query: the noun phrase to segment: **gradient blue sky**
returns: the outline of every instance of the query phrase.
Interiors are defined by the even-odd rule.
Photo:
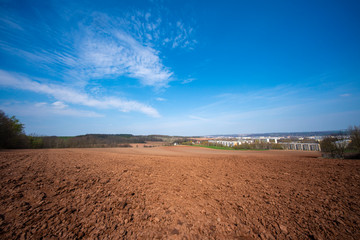
[[[0,0],[0,108],[9,115],[14,115],[25,124],[26,133],[44,135],[76,135],[90,133],[113,133],[188,135],[336,130],[360,123],[360,1],[286,1],[127,1],[9,1]]]

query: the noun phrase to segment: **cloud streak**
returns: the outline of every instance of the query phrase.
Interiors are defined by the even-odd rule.
[[[143,113],[152,117],[158,117],[160,116],[157,110],[149,106],[136,101],[130,101],[112,97],[108,97],[103,99],[96,99],[91,97],[85,93],[79,92],[73,89],[64,86],[53,84],[46,84],[31,80],[27,77],[17,74],[1,70],[0,71],[0,86],[30,91],[37,93],[49,95],[62,102],[54,105],[60,107],[64,107],[63,103],[66,102],[66,103],[77,104],[85,106],[98,108],[103,109],[114,108],[120,110],[118,111],[127,112],[134,111]]]
[[[107,77],[116,78],[124,75],[139,80],[142,85],[155,87],[157,88],[166,87],[171,80],[173,73],[171,70],[163,65],[157,51],[150,47],[144,46],[129,34],[124,31],[111,27],[107,23],[101,24],[100,23],[83,28],[84,36],[80,41],[80,47],[78,51],[80,64],[77,67],[79,72],[82,70],[86,78],[98,78]]]
[[[25,116],[33,116],[40,117],[38,116],[58,115],[63,116],[82,117],[91,118],[104,117],[104,116],[95,112],[75,109],[69,107],[65,104],[58,101],[51,104],[45,102],[31,103],[19,104],[7,106],[6,104],[1,107],[7,111],[10,111],[18,115]]]

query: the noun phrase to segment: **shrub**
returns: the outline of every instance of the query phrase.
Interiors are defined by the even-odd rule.
[[[349,145],[349,149],[351,149],[357,152],[360,152],[360,126],[349,127],[350,139],[351,141]]]
[[[323,139],[320,144],[322,153],[322,156],[328,158],[344,158],[344,153],[347,145],[346,141],[343,140],[345,139],[340,139],[332,137],[327,137]]]
[[[191,141],[185,141],[180,144],[184,145],[193,145],[193,142]]]

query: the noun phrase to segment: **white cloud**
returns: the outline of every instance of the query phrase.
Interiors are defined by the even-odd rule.
[[[50,33],[47,37],[40,35],[42,41],[49,42],[49,48],[44,48],[44,45],[31,44],[27,41],[19,42],[19,39],[27,39],[31,36],[39,35],[40,30],[35,28],[46,27],[41,24],[22,30],[19,22],[11,31],[11,34],[0,28],[0,32],[6,35],[12,41],[4,40],[0,41],[0,48],[10,53],[25,59],[30,62],[36,62],[38,66],[54,74],[60,75],[53,70],[61,68],[60,74],[63,80],[74,80],[86,82],[91,79],[112,78],[117,78],[120,76],[127,76],[139,80],[142,85],[160,88],[165,87],[172,79],[173,72],[163,64],[158,51],[150,44],[138,38],[139,34],[151,41],[160,41],[160,36],[158,32],[158,27],[162,20],[158,19],[152,22],[150,13],[145,14],[141,21],[138,19],[133,23],[122,18],[112,17],[105,14],[98,13],[94,13],[86,20],[92,20],[78,24],[79,28],[70,35],[56,29],[49,29]],[[0,18],[0,22],[10,23],[10,19]],[[134,23],[143,26],[145,27],[139,29],[134,28]],[[22,22],[25,27],[26,23]]]
[[[152,11],[150,10],[146,12],[141,11],[129,12],[125,18],[121,19],[121,22],[128,27],[131,33],[133,33],[135,38],[139,41],[147,46],[158,47],[164,47],[189,49],[193,49],[197,42],[194,36],[195,31],[193,27],[186,23],[182,20],[173,21],[169,16],[169,12],[163,8],[162,11]]]
[[[65,25],[57,28],[52,25],[52,21],[46,21],[46,18],[33,21],[30,25],[23,15],[7,13],[0,18],[0,33],[3,37],[0,41],[0,49],[10,54],[15,55],[34,67],[34,72],[48,75],[47,79],[38,79],[6,71],[0,70],[0,86],[15,88],[47,95],[52,97],[52,103],[37,103],[35,107],[45,107],[60,111],[70,111],[69,105],[74,104],[101,109],[113,108],[125,112],[135,111],[154,117],[160,116],[157,110],[146,104],[135,101],[112,97],[95,97],[98,90],[102,87],[100,82],[100,88],[88,89],[92,82],[99,82],[105,78],[111,78],[115,81],[121,81],[121,75],[136,79],[143,86],[150,86],[156,89],[168,87],[175,75],[171,68],[164,64],[161,50],[167,47],[191,48],[196,41],[192,40],[193,34],[193,28],[182,21],[176,21],[170,24],[168,11],[149,10],[124,13],[121,17],[112,16],[96,12],[87,11],[75,11],[71,13],[71,17],[56,19],[60,21],[82,19],[81,22],[72,22],[70,29]],[[49,79],[64,83],[51,84]]]
[[[63,109],[69,106],[60,101],[55,101],[57,102],[52,103],[52,106],[57,109]]]
[[[117,17],[94,11],[77,12],[71,13],[74,17],[85,13],[86,17],[82,16],[83,20],[70,29],[55,28],[43,21],[35,22],[30,26],[22,16],[10,17],[10,12],[6,16],[0,17],[0,21],[7,27],[0,27],[0,33],[7,37],[0,41],[0,48],[10,53],[34,63],[41,68],[64,81],[72,82],[76,80],[82,86],[86,85],[89,80],[94,79],[110,78],[117,79],[121,76],[126,76],[136,79],[143,85],[158,88],[167,87],[169,82],[173,80],[173,71],[163,64],[160,50],[164,47],[177,48],[192,48],[196,42],[193,38],[193,28],[181,21],[169,21],[169,12],[165,9],[160,10],[151,8],[146,11],[133,11],[125,12]],[[67,14],[61,14],[66,16],[61,20],[69,20]],[[37,42],[33,39],[36,35]],[[47,34],[43,34],[44,30]]]
[[[156,100],[159,101],[166,101],[166,99],[165,98],[157,97]]]
[[[82,26],[83,36],[79,41],[78,45],[79,63],[77,67],[78,71],[82,71],[84,77],[91,78],[97,78],[110,77],[114,78],[125,75],[139,80],[142,85],[148,86],[152,86],[157,88],[166,87],[171,80],[173,73],[169,68],[164,66],[159,56],[159,52],[149,46],[144,45],[133,37],[132,35],[121,28],[122,26],[114,20],[111,24],[108,21],[108,16],[102,14],[96,17],[95,24],[88,26]]]
[[[189,78],[184,80],[183,79],[182,84],[186,84],[191,82],[197,79],[193,78]]]
[[[38,93],[50,95],[59,101],[53,103],[53,106],[58,108],[65,107],[65,103],[77,104],[90,107],[103,108],[114,108],[124,112],[128,112],[133,111],[140,112],[153,117],[158,117],[160,116],[156,109],[139,102],[120,99],[118,98],[109,97],[102,99],[96,99],[89,96],[85,93],[79,92],[73,89],[66,87],[54,84],[46,84],[37,82],[30,79],[24,76],[18,74],[12,73],[6,71],[0,70],[0,86],[9,87],[13,88],[18,89],[26,90]]]
[[[344,93],[346,94],[342,94],[339,96],[344,97],[350,97],[352,95],[348,93]]]
[[[68,106],[60,108],[58,106],[44,102],[32,103],[20,103],[16,102],[18,103],[5,104],[0,107],[7,112],[11,112],[13,114],[20,116],[30,116],[43,117],[53,115],[69,116],[80,117],[91,117],[89,118],[98,117],[103,117],[103,115],[97,113],[92,111],[87,111],[70,108]]]
[[[176,26],[176,33],[172,40],[172,48],[180,47],[183,48],[187,48],[192,49],[197,43],[197,41],[191,37],[194,30],[192,27],[188,27],[181,21],[177,21]]]

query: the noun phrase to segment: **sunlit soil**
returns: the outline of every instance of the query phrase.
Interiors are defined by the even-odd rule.
[[[140,146],[132,148],[90,149],[19,150],[0,152],[0,181],[1,185],[0,202],[0,239],[75,238],[99,239],[110,238],[149,239],[153,238],[180,239],[331,239],[360,239],[360,160],[336,160],[322,159],[318,152],[284,151],[227,151],[185,146],[144,148]]]

